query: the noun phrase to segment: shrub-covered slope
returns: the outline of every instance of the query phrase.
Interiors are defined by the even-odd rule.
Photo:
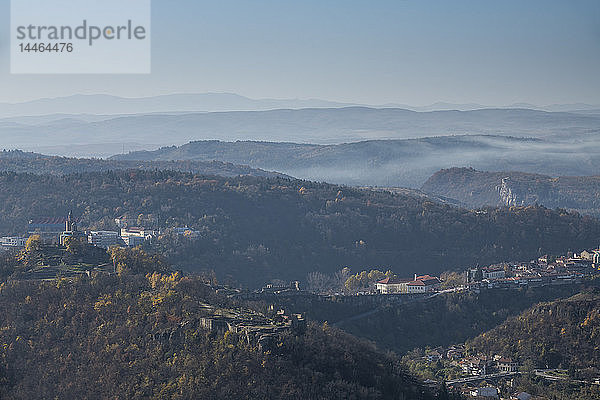
[[[572,365],[578,368],[586,368],[600,365],[600,293],[597,289],[591,292],[585,292],[567,299],[538,304],[516,317],[508,319],[505,323],[478,337],[469,343],[470,347],[485,354],[500,354],[509,355],[520,360],[532,360],[537,367],[544,368],[568,367]]]

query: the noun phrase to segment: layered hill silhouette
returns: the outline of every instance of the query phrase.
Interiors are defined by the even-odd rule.
[[[339,102],[317,99],[254,99],[233,93],[174,93],[174,94],[146,97],[128,98],[102,94],[79,94],[70,96],[53,98],[44,98],[16,103],[0,103],[0,117],[37,116],[62,113],[79,114],[127,114],[161,112],[208,112],[231,111],[254,111],[278,109],[331,108],[340,108],[352,106],[364,106],[380,108],[400,108],[415,111],[426,111],[459,110],[463,111],[494,108],[489,106],[478,104],[456,104],[439,102],[426,106],[413,106],[402,104],[371,105]],[[542,106],[526,103],[517,103],[499,108],[523,108],[547,111],[574,112],[582,112],[591,113],[596,112],[600,109],[600,105],[593,105],[581,103],[567,104],[555,104]]]
[[[542,111],[523,109],[488,109],[464,111],[442,111],[418,112],[396,108],[345,107],[332,108],[279,109],[258,111],[197,112],[167,112],[148,114],[118,115],[105,115],[99,110],[93,115],[59,115],[30,118],[13,118],[0,120],[0,139],[5,147],[62,155],[94,156],[105,155],[107,150],[115,151],[114,144],[128,144],[128,149],[150,149],[168,145],[181,145],[190,141],[207,140],[237,140],[329,144],[385,139],[395,140],[454,135],[492,135],[572,140],[580,136],[598,132],[600,128],[600,115]],[[89,153],[83,155],[85,147]]]

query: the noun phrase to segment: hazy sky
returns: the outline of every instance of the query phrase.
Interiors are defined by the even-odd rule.
[[[500,105],[522,102],[541,104],[581,102],[600,104],[600,1],[596,0],[439,0],[221,0],[208,2],[199,0],[153,0],[153,55],[152,74],[135,76],[119,75],[9,75],[9,0],[0,0],[0,102],[83,93],[103,93],[132,97],[181,92],[232,92],[255,98],[317,98],[349,102],[380,104],[391,102],[418,105],[440,101]]]

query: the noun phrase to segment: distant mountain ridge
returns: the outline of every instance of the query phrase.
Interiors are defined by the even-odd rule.
[[[242,111],[197,113],[161,113],[111,116],[67,115],[19,118],[0,120],[0,140],[5,148],[17,148],[49,154],[86,157],[108,156],[116,153],[114,144],[123,143],[139,144],[132,149],[151,149],[169,145],[178,145],[200,140],[292,142],[296,143],[335,144],[373,140],[394,140],[456,135],[490,135],[535,138],[550,140],[578,141],[597,137],[600,127],[600,115],[589,114],[558,113],[521,109],[488,109],[469,111],[451,111],[417,112],[404,109],[388,108],[347,107],[341,108],[282,109],[263,111]],[[81,151],[86,146],[89,152]]]
[[[557,104],[542,106],[526,103],[516,103],[508,105],[494,106],[471,103],[462,104],[439,102],[423,106],[417,106],[397,103],[377,104],[371,104],[356,102],[346,102],[317,99],[255,99],[233,93],[176,93],[154,96],[130,98],[104,94],[79,94],[61,97],[39,99],[15,103],[0,103],[0,118],[7,117],[45,115],[58,113],[79,114],[130,114],[164,112],[205,112],[228,111],[252,111],[282,109],[325,108],[339,108],[353,106],[360,106],[380,108],[400,108],[416,111],[431,111],[454,110],[464,111],[491,108],[526,108],[534,110],[570,112],[581,111],[600,110],[600,105],[592,105],[583,103],[565,104]]]
[[[81,94],[63,97],[40,99],[18,103],[0,103],[0,117],[31,116],[59,113],[80,114],[130,114],[164,112],[206,112],[229,111],[253,111],[291,108],[292,109],[318,107],[324,108],[353,106],[358,104],[312,99],[254,99],[231,93],[201,93],[199,94],[173,94],[145,97],[129,98],[103,94],[85,95]]]
[[[551,208],[566,208],[588,214],[600,216],[600,176],[554,177],[545,175],[517,172],[484,172],[469,168],[451,168],[438,171],[426,181],[422,188],[425,192],[453,198],[471,207],[496,206],[515,206],[539,204]]]

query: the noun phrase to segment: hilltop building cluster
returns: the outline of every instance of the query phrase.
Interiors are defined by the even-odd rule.
[[[495,264],[490,266],[470,268],[465,273],[466,288],[474,290],[500,288],[517,288],[525,286],[542,286],[567,284],[581,281],[585,278],[600,273],[600,249],[586,250],[578,254],[574,254],[553,258],[546,255],[528,262]]]
[[[208,315],[204,316],[199,319],[199,327],[216,334],[221,335],[228,331],[241,334],[245,337],[247,342],[257,344],[260,351],[267,351],[271,350],[278,335],[282,333],[290,330],[298,334],[303,333],[306,329],[307,323],[303,314],[297,314],[287,312],[283,309],[279,309],[273,314],[272,318],[268,318],[250,311],[244,311],[238,310],[234,312],[230,310],[227,313],[222,310],[216,310],[212,307],[207,305],[203,305],[205,311],[209,311]]]
[[[63,245],[68,238],[72,238],[90,243],[95,246],[107,249],[112,246],[135,247],[151,241],[161,233],[158,227],[158,219],[148,217],[135,219],[123,216],[115,219],[115,223],[119,229],[118,231],[100,230],[79,230],[78,221],[70,211],[66,217],[48,217],[31,219],[27,226],[26,234],[22,236],[14,236],[0,237],[0,250],[24,248],[29,237],[33,235],[39,235],[43,242]],[[172,228],[173,234],[194,238],[198,237],[198,232],[186,227]]]
[[[481,267],[468,268],[464,273],[464,284],[457,287],[447,287],[444,291],[495,289],[493,288],[516,289],[527,286],[540,286],[570,284],[579,282],[586,278],[600,273],[600,249],[585,250],[578,254],[571,253],[566,256],[556,257],[543,256],[528,262],[504,263]],[[435,294],[441,292],[442,280],[438,277],[430,275],[416,275],[411,279],[405,279],[391,276],[376,282],[372,292],[381,295],[402,295]]]
[[[158,234],[155,230],[125,225],[121,227],[119,232],[115,231],[82,231],[78,229],[77,223],[71,211],[66,218],[44,218],[31,220],[28,226],[27,235],[30,236],[35,234],[40,236],[44,241],[52,243],[58,241],[62,246],[67,238],[74,238],[85,241],[98,247],[108,248],[112,246],[124,246],[135,247],[153,239]],[[114,222],[121,221],[118,217]]]
[[[467,356],[467,352],[463,344],[457,344],[447,348],[439,347],[428,349],[422,357],[422,361],[429,363],[440,361],[447,361],[451,366],[459,368],[464,376],[478,376],[496,373],[513,373],[519,371],[520,364],[511,358],[500,355],[496,355],[489,357],[484,355],[472,356]]]
[[[457,344],[447,348],[439,347],[428,349],[418,357],[413,360],[428,365],[437,364],[448,370],[452,370],[454,377],[444,383],[453,391],[461,393],[464,399],[529,400],[538,400],[528,393],[513,390],[514,378],[522,373],[522,366],[518,361],[500,354],[488,356],[482,354],[474,355],[467,355],[467,350],[463,344]],[[424,383],[433,386],[439,385],[438,381],[428,380]]]

